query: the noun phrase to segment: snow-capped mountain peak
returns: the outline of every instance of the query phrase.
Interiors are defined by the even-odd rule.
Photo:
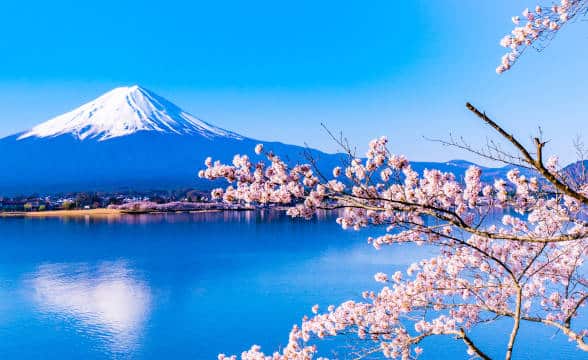
[[[43,138],[69,134],[81,140],[90,139],[101,141],[132,134],[141,131],[151,131],[163,133],[194,135],[200,135],[208,138],[225,137],[236,139],[243,139],[240,135],[217,127],[198,119],[162,97],[136,85],[128,87],[118,87],[87,103],[71,111],[51,119],[36,126],[19,136],[18,140],[34,137]]]

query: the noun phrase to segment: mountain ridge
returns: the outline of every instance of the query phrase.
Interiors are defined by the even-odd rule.
[[[135,85],[117,88],[71,111],[53,118],[36,126],[29,130],[0,139],[0,169],[5,169],[0,175],[0,195],[35,193],[51,193],[81,191],[116,191],[120,189],[148,190],[157,189],[177,189],[181,187],[190,187],[204,190],[224,184],[215,183],[197,178],[197,173],[204,165],[204,160],[209,156],[227,163],[232,161],[234,154],[249,154],[253,162],[263,160],[263,156],[255,155],[252,150],[258,142],[290,163],[305,162],[309,151],[316,160],[322,173],[330,174],[333,167],[340,165],[343,154],[329,154],[321,151],[283,143],[258,140],[240,135],[205,122],[191,115],[159,95]],[[464,160],[452,160],[445,162],[411,162],[414,169],[421,172],[426,168],[452,172],[461,179],[467,168],[474,163]],[[487,180],[491,181],[496,177],[503,177],[512,166],[495,168],[481,167]]]

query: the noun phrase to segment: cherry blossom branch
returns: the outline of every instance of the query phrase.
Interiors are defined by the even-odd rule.
[[[500,45],[511,50],[502,57],[501,64],[496,68],[496,72],[500,74],[510,69],[513,65],[527,48],[533,46],[538,50],[542,49],[541,44],[546,42],[553,38],[562,27],[578,16],[585,15],[588,11],[588,1],[584,0],[560,0],[559,5],[557,3],[550,7],[537,6],[533,9],[525,9],[522,14],[523,20],[527,22],[521,26],[521,16],[513,16],[512,21],[516,26],[511,33],[502,38]]]
[[[500,126],[492,120],[484,113],[468,102],[466,103],[466,107],[477,116],[497,131],[501,135],[517,148],[521,153],[526,161],[531,165],[543,176],[558,189],[567,195],[581,202],[585,205],[588,205],[588,197],[577,192],[566,184],[562,182],[544,166],[542,156],[542,150],[544,143],[540,142],[538,138],[535,138],[535,142],[537,147],[537,158],[532,157],[528,150],[511,134],[507,132]]]
[[[568,316],[564,321],[565,326],[568,328],[571,326],[571,321],[574,315],[576,314],[578,310],[584,303],[588,298],[588,294],[586,294],[580,298],[575,307],[571,310],[569,315]]]
[[[581,350],[588,352],[588,344],[584,340],[584,336],[575,332],[569,328],[556,322],[545,319],[533,317],[527,317],[525,316],[521,318],[526,321],[537,322],[542,323],[556,328],[560,330],[571,339],[575,340]]]
[[[555,321],[550,320],[538,317],[528,316],[520,316],[521,321],[522,320],[531,322],[540,323],[556,328],[561,331],[567,336],[577,342],[579,348],[584,351],[588,352],[588,344],[584,340],[585,336],[578,333],[571,329],[567,323],[563,325]],[[499,315],[509,317],[516,318],[516,313],[506,311],[502,311],[488,308],[487,310],[495,313]],[[586,297],[582,297],[582,301],[584,301]]]
[[[461,339],[468,347],[473,353],[482,359],[486,360],[490,360],[492,359],[488,356],[476,346],[472,340],[467,336],[463,328],[458,331],[454,332],[454,333],[457,337],[457,339]]]
[[[458,330],[450,330],[437,333],[428,332],[415,337],[411,337],[408,342],[412,345],[417,345],[428,337],[442,335],[453,335],[458,340],[462,340],[467,347],[469,353],[478,357],[485,360],[491,360],[491,358],[487,355],[474,343],[472,339],[468,336],[463,328],[459,328]],[[368,355],[382,350],[378,348],[375,348],[371,350],[362,354],[362,356],[355,358],[357,360],[362,359]],[[380,333],[370,333],[376,335],[383,335]],[[420,349],[416,351],[420,354]]]
[[[519,285],[515,283],[517,287],[515,310],[513,317],[514,321],[513,327],[508,341],[507,350],[505,358],[506,360],[510,360],[512,357],[512,353],[515,341],[519,330],[520,324],[521,314],[522,294],[522,290]]]
[[[288,345],[280,352],[268,357],[255,346],[241,355],[242,360],[265,359],[311,359],[316,353],[316,347],[307,345],[310,340],[355,332],[359,338],[378,342],[384,357],[416,357],[423,350],[414,345],[425,336],[445,334],[460,335],[471,355],[485,356],[460,329],[481,325],[500,316],[512,317],[514,322],[505,351],[507,359],[512,356],[521,320],[530,317],[532,301],[539,303],[535,318],[567,324],[585,301],[587,281],[578,270],[586,253],[588,225],[585,220],[586,206],[576,199],[560,193],[546,194],[540,181],[534,177],[528,179],[515,168],[507,173],[507,181],[498,178],[493,185],[481,183],[481,169],[473,166],[466,170],[464,182],[457,181],[454,174],[427,169],[420,174],[413,170],[406,158],[392,154],[387,150],[385,137],[372,141],[365,160],[349,156],[346,169],[334,168],[332,181],[316,171],[317,163],[290,166],[273,153],[267,153],[268,164],[260,162],[253,164],[247,156],[236,155],[231,166],[207,159],[206,168],[198,175],[213,180],[225,177],[231,185],[224,189],[214,189],[212,197],[229,202],[242,202],[261,205],[274,204],[289,205],[288,215],[310,218],[320,209],[343,209],[337,221],[343,229],[381,226],[386,228],[385,235],[367,239],[375,248],[402,243],[429,244],[439,247],[439,255],[410,265],[406,272],[410,279],[402,280],[403,275],[398,270],[388,281],[388,274],[375,274],[375,280],[390,284],[378,293],[366,292],[363,297],[367,302],[348,301],[321,314],[313,306],[314,318],[304,318],[300,327],[293,327]],[[502,215],[502,224],[488,226],[486,218],[495,210],[511,209],[521,216]],[[415,336],[405,327],[406,321],[414,324]],[[259,144],[254,151],[260,155],[264,148]],[[566,334],[573,337],[580,333],[569,330]],[[546,287],[555,289],[551,294],[546,294]]]
[[[429,215],[433,217],[447,222],[471,234],[490,239],[503,240],[508,240],[521,242],[544,243],[551,243],[572,241],[585,238],[588,234],[588,224],[582,223],[584,230],[576,234],[562,234],[545,238],[534,235],[524,236],[494,233],[474,228],[466,223],[463,218],[452,211],[445,209],[422,204],[376,197],[369,198],[356,196],[351,194],[334,196],[326,195],[327,198],[344,202],[345,203],[331,208],[325,207],[321,209],[354,208],[375,211],[381,211],[386,210],[381,207],[366,205],[362,203],[355,201],[356,199],[365,200],[377,200],[396,204],[401,206],[393,209],[400,211],[408,211],[415,210],[424,215]]]
[[[420,335],[420,336],[413,338],[412,344],[418,344],[427,337],[434,335],[454,335],[457,340],[462,340],[467,347],[470,353],[484,360],[491,360],[491,358],[482,351],[473,341],[466,333],[464,329],[460,328],[459,330],[449,331],[444,332],[440,334],[432,334],[432,333]]]
[[[504,151],[495,143],[491,140],[487,140],[486,148],[476,148],[468,143],[461,137],[457,141],[450,133],[450,139],[448,140],[433,138],[424,138],[428,140],[439,143],[445,146],[450,146],[462,150],[464,150],[480,157],[493,161],[502,163],[506,165],[513,165],[525,169],[534,170],[534,167],[528,165],[522,158],[510,154]]]

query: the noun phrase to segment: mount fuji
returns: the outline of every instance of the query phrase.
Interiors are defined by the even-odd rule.
[[[254,145],[261,143],[290,162],[305,161],[305,153],[310,152],[322,169],[330,173],[330,169],[339,164],[342,156],[282,143],[259,141],[210,124],[195,117],[157,94],[136,85],[116,88],[90,102],[62,115],[57,116],[26,131],[0,139],[0,195],[86,191],[103,191],[176,189],[186,187],[205,189],[212,187],[211,182],[199,180],[196,175],[207,156],[229,162],[235,153],[248,154],[255,160],[259,159],[253,153]],[[462,174],[471,163],[462,160],[445,163],[412,163],[415,169],[433,168]],[[492,169],[494,174],[503,173],[501,169]]]
[[[242,140],[242,136],[214,126],[200,120],[163,98],[141,87],[136,85],[129,87],[120,87],[112,90],[92,101],[74,110],[49,120],[20,135],[17,140],[33,137],[42,138],[55,137],[68,134],[79,140],[93,139],[101,141],[134,134],[143,131],[148,131],[180,135],[195,135],[210,138],[221,137]]]
[[[212,184],[197,178],[197,174],[207,156],[230,162],[235,153],[252,154],[256,144],[261,142],[283,157],[295,161],[302,160],[306,148],[285,144],[255,140],[215,126],[199,119],[162,97],[144,88],[136,86],[116,88],[93,100],[73,110],[44,122],[26,131],[0,139],[0,195],[100,190],[109,191],[130,190],[175,189],[185,187],[209,188]],[[338,156],[310,150],[312,154],[331,167],[338,160]]]

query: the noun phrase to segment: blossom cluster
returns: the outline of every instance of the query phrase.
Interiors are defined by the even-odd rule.
[[[383,137],[370,142],[365,158],[350,157],[345,166],[333,168],[332,177],[326,178],[310,164],[289,165],[271,152],[265,154],[268,162],[252,163],[247,156],[236,155],[231,166],[207,159],[200,176],[212,180],[224,178],[231,184],[225,189],[214,189],[213,196],[226,202],[242,202],[258,205],[276,203],[290,206],[288,212],[291,216],[309,218],[319,209],[344,209],[337,222],[344,229],[357,229],[379,225],[383,233],[367,240],[376,248],[402,243],[428,244],[440,248],[437,256],[414,263],[404,272],[376,273],[373,279],[386,285],[380,292],[363,292],[363,301],[347,301],[320,314],[318,305],[311,310],[315,315],[303,319],[301,325],[292,328],[287,346],[281,351],[266,356],[257,345],[241,354],[241,359],[310,359],[319,354],[315,342],[325,337],[354,334],[359,338],[371,341],[384,356],[391,358],[413,358],[424,352],[419,343],[429,336],[451,335],[463,340],[468,354],[482,357],[483,352],[467,336],[469,330],[500,317],[508,317],[518,321],[532,321],[559,329],[581,348],[588,351],[588,346],[584,341],[588,329],[573,329],[573,321],[588,297],[588,282],[581,268],[588,253],[588,210],[581,200],[562,194],[540,175],[511,168],[505,179],[495,179],[492,184],[482,182],[482,169],[472,165],[461,179],[454,174],[433,169],[417,173],[406,157],[390,153],[387,148],[387,139]],[[547,162],[548,170],[561,179],[556,157]],[[588,195],[586,184],[580,184],[577,190],[581,197]],[[255,151],[260,155],[264,148],[257,146]],[[236,359],[220,354],[219,359]],[[497,217],[501,221],[487,221]]]
[[[500,45],[510,50],[504,55],[501,60],[501,64],[496,68],[496,72],[500,74],[510,69],[527,47],[531,46],[540,41],[549,39],[551,37],[578,14],[585,14],[588,9],[588,1],[584,0],[562,0],[558,3],[548,7],[543,7],[538,5],[533,9],[526,9],[522,12],[522,16],[515,16],[511,18],[515,26],[511,33],[503,37],[500,42]]]

